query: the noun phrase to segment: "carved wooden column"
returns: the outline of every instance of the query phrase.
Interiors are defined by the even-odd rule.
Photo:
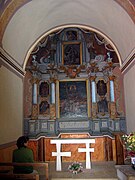
[[[90,78],[91,82],[91,86],[92,98],[92,118],[96,118],[97,114],[97,108],[96,95],[96,89],[95,76],[91,76]]]
[[[110,82],[110,116],[113,120],[115,118],[117,113],[116,108],[115,98],[114,89],[114,81],[115,77],[114,76],[110,76],[109,78]]]
[[[39,80],[38,79],[33,77],[32,81],[31,79],[32,87],[32,113],[31,118],[33,119],[37,119],[38,117],[38,104],[37,100],[38,92],[37,94],[38,90],[38,86]]]

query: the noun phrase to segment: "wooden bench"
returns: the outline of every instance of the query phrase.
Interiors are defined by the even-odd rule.
[[[27,174],[16,174],[12,172],[14,171],[9,170],[9,172],[6,172],[6,169],[5,171],[5,173],[3,169],[3,173],[1,170],[0,175],[0,179],[4,179],[2,180],[8,179],[6,180],[11,179],[18,179],[22,180],[24,179],[31,180],[36,179],[34,180],[39,180],[39,173],[34,171],[33,173]],[[48,163],[44,162],[27,163],[18,163],[4,162],[0,162],[0,167],[4,167],[11,166],[11,167],[16,166],[26,166],[41,167],[45,167],[45,174],[46,180],[48,180],[49,176],[48,178],[49,174],[48,176]]]

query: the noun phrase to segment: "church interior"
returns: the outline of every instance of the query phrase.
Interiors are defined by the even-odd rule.
[[[124,153],[123,146],[121,142],[121,135],[135,132],[135,115],[134,111],[135,103],[135,85],[134,81],[135,73],[135,0],[104,0],[100,1],[96,0],[76,0],[72,1],[60,0],[1,0],[0,5],[0,95],[0,162],[12,162],[12,153],[16,146],[16,141],[20,135],[25,135],[30,138],[29,147],[33,150],[35,162],[41,162],[56,163],[56,170],[61,171],[61,163],[86,162],[86,169],[91,169],[91,163],[105,163],[106,169],[108,164],[114,162],[114,165],[124,165]]]

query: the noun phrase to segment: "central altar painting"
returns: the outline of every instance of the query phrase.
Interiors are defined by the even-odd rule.
[[[89,116],[87,114],[87,81],[79,80],[81,81],[60,81],[59,84],[59,114],[60,118],[72,118],[85,117]]]

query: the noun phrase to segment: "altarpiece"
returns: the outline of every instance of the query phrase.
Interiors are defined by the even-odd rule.
[[[59,31],[57,31],[49,35],[40,42],[35,48],[31,54],[26,70],[29,75],[25,77],[31,82],[31,87],[27,85],[26,86],[28,90],[27,96],[32,96],[32,101],[28,101],[24,99],[25,106],[29,107],[29,111],[25,112],[25,126],[26,132],[31,136],[35,136],[42,134],[46,136],[57,135],[62,132],[88,132],[92,135],[101,135],[106,134],[111,135],[115,132],[125,131],[126,128],[124,115],[123,94],[120,90],[121,88],[119,62],[116,53],[110,44],[105,44],[105,38],[95,32],[79,28],[66,28]]]

